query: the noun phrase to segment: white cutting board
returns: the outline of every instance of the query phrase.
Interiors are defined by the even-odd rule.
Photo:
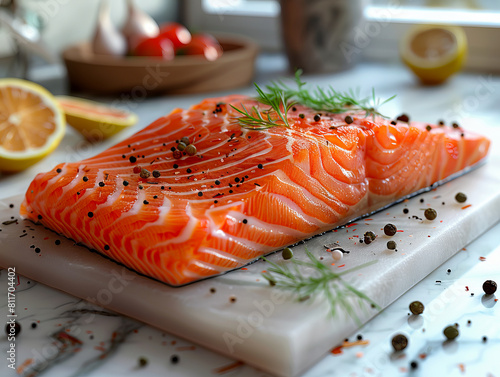
[[[333,318],[329,313],[329,307],[321,294],[313,300],[298,303],[291,296],[277,301],[276,288],[270,288],[260,273],[269,266],[262,261],[237,271],[180,288],[174,288],[132,272],[105,258],[28,221],[21,221],[8,225],[0,225],[0,267],[15,266],[17,273],[149,324],[279,376],[287,377],[300,375],[359,327],[353,320],[341,313]],[[345,275],[345,279],[384,308],[470,242],[500,220],[500,154],[497,147],[484,166],[436,189],[389,208],[351,226],[315,238],[293,249],[296,258],[304,259],[305,247],[326,262],[334,263],[323,245],[336,242],[351,252],[331,269],[338,272],[374,260],[378,262],[357,272]],[[0,201],[0,223],[17,216],[22,196]],[[429,206],[437,210],[438,216],[434,222],[407,217],[414,215],[424,219],[423,210]],[[357,243],[367,230],[373,230],[379,237],[369,245]],[[384,235],[381,229],[389,222],[395,224],[401,232],[391,238]],[[359,316],[364,323],[378,313],[376,309],[358,310]],[[458,191],[467,193],[467,203],[459,204],[453,198]],[[388,250],[385,243],[392,238],[398,243],[397,252]],[[280,253],[269,257],[274,261],[282,260]],[[55,240],[61,240],[61,245],[55,246]],[[230,297],[236,297],[236,302],[230,303]],[[409,209],[409,214],[402,213],[405,207]],[[41,250],[37,254],[32,245]],[[27,236],[22,236],[25,229]]]

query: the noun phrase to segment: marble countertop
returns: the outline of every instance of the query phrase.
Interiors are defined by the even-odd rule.
[[[303,377],[340,376],[475,376],[500,377],[500,363],[498,356],[500,349],[500,309],[495,296],[485,296],[482,291],[482,283],[489,278],[500,283],[500,223],[459,252],[358,331],[349,337],[350,347],[337,348],[338,344],[332,344],[333,352],[306,373]],[[143,324],[99,308],[91,304],[20,276],[16,275],[14,281],[16,288],[16,312],[21,331],[16,338],[16,373],[8,367],[9,342],[5,336],[0,337],[1,362],[0,376],[45,376],[56,377],[77,376],[94,377],[117,376],[223,376],[258,377],[268,374]],[[360,64],[352,70],[337,74],[307,77],[308,82],[326,85],[331,84],[341,90],[357,86],[368,93],[374,86],[382,99],[397,93],[397,98],[382,109],[391,117],[406,111],[412,118],[434,123],[439,119],[459,122],[462,126],[473,128],[476,123],[498,123],[500,92],[500,78],[486,74],[463,74],[455,77],[447,84],[433,88],[419,86],[408,71],[400,66],[386,66],[374,64]],[[35,166],[20,174],[0,177],[0,198],[4,198],[24,191],[35,173],[47,170],[60,161],[75,161],[100,152],[177,107],[187,107],[207,95],[193,95],[145,99],[123,96],[119,99],[100,99],[109,103],[126,107],[138,113],[140,120],[137,126],[99,144],[88,144],[75,132],[69,131],[57,151]],[[261,56],[258,60],[256,81],[265,84],[269,79],[286,75],[286,62],[280,56]],[[42,67],[32,72],[32,79],[45,85],[55,94],[65,94],[64,81],[60,79],[61,67]],[[7,320],[9,275],[7,270],[1,270],[0,278],[0,315]],[[409,338],[409,345],[403,352],[393,353],[390,340],[398,332]],[[454,341],[445,341],[442,331],[447,326],[457,323],[461,335]],[[409,315],[408,305],[415,300],[421,301],[426,309],[421,316]],[[253,93],[249,86],[235,91],[246,94]]]

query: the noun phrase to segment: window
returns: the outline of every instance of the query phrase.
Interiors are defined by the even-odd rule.
[[[497,70],[500,65],[500,53],[496,41],[500,40],[500,2],[496,0],[372,0],[364,11],[366,22],[358,32],[368,34],[370,40],[367,46],[361,50],[365,60],[387,61],[395,61],[399,60],[398,45],[399,39],[412,24],[425,23],[452,23],[464,26],[469,42],[469,54],[466,68],[481,70]],[[205,30],[243,34],[256,40],[265,50],[278,50],[282,48],[279,14],[279,1],[275,0],[183,0],[183,13],[185,22],[190,26]]]

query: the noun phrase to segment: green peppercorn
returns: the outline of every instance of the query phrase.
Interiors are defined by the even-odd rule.
[[[369,244],[373,241],[375,240],[376,236],[372,231],[366,231],[364,235],[364,242],[365,244]]]
[[[395,250],[397,246],[396,242],[392,240],[387,242],[387,248],[391,250]]]
[[[407,347],[408,343],[408,339],[405,335],[399,334],[398,334],[393,337],[391,342],[393,347],[395,351],[401,351],[405,349]]]
[[[190,144],[191,144],[191,143],[188,137],[185,136],[181,138],[180,141],[181,142],[185,144],[186,146]]]
[[[293,251],[289,248],[284,248],[282,254],[283,259],[288,260],[292,258],[293,258]]]
[[[396,226],[392,224],[386,224],[384,227],[384,233],[388,236],[394,236],[396,234],[397,230]]]
[[[497,284],[495,281],[491,280],[486,280],[483,284],[482,288],[485,293],[485,294],[490,295],[494,294],[496,292],[497,288]]]
[[[139,367],[144,367],[148,364],[148,360],[144,357],[140,357],[138,360],[138,363]]]
[[[424,213],[424,215],[427,220],[431,220],[431,221],[436,219],[437,215],[437,211],[431,208],[427,208]]]
[[[144,169],[142,169],[140,173],[140,177],[144,179],[146,179],[150,177],[150,172],[148,170]]]
[[[187,146],[185,143],[181,142],[180,141],[177,145],[177,149],[182,152],[183,151],[184,151]]]
[[[459,330],[454,326],[447,326],[443,331],[443,333],[448,340],[453,340],[459,336]]]
[[[424,305],[419,301],[413,301],[409,306],[409,308],[412,313],[412,314],[417,315],[422,314],[424,310]]]
[[[464,193],[460,192],[456,194],[455,199],[456,201],[460,203],[464,203],[467,199],[467,197]]]
[[[186,155],[192,156],[196,155],[197,151],[197,148],[192,144],[191,144],[186,147],[185,152],[188,154]]]

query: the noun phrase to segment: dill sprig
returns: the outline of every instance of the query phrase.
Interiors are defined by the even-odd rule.
[[[295,74],[295,82],[298,89],[292,89],[280,81],[274,82],[266,88],[272,92],[284,91],[284,96],[290,99],[294,99],[299,103],[320,112],[339,113],[349,111],[358,112],[365,111],[365,118],[371,115],[374,119],[376,115],[387,119],[387,116],[380,113],[379,107],[390,101],[396,97],[395,95],[382,101],[376,97],[374,89],[372,89],[372,96],[360,99],[359,89],[355,91],[351,89],[345,92],[337,91],[330,85],[326,90],[318,86],[311,90],[306,88],[307,83],[301,80],[302,70],[298,69]]]
[[[331,271],[329,267],[320,262],[313,254],[306,249],[306,253],[310,261],[301,261],[294,258],[288,262],[280,264],[275,263],[264,257],[260,257],[273,267],[268,268],[266,272],[262,273],[263,277],[269,281],[271,285],[290,291],[297,296],[298,301],[304,301],[321,292],[323,292],[330,306],[332,316],[336,316],[338,309],[342,310],[352,318],[360,325],[361,323],[351,302],[352,297],[357,298],[358,305],[362,308],[367,304],[379,310],[381,309],[377,304],[363,293],[342,279],[343,275],[362,269],[377,262],[378,261],[372,261],[350,269],[337,273]],[[299,266],[310,268],[315,272],[311,275],[306,276],[300,271]]]
[[[231,105],[232,108],[239,112],[242,116],[237,118],[242,127],[254,130],[262,130],[277,126],[282,126],[289,127],[288,116],[287,116],[289,109],[293,106],[294,102],[291,102],[283,89],[277,88],[270,89],[270,93],[266,93],[256,84],[254,84],[258,95],[257,100],[263,104],[269,106],[269,108],[261,111],[254,105],[249,111],[242,103],[243,110]]]

